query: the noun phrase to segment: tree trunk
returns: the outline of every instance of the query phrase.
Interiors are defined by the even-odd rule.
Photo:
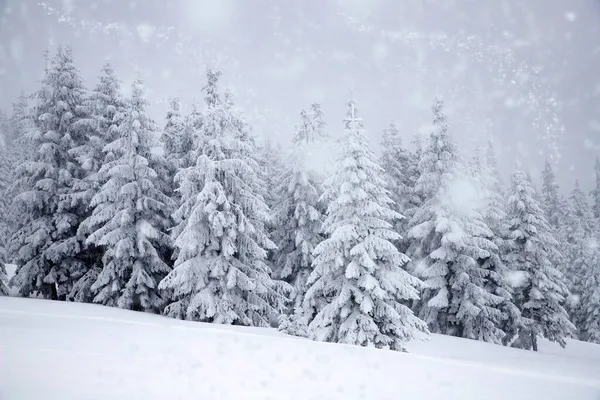
[[[532,332],[531,335],[531,339],[532,347],[533,351],[537,352],[538,351],[537,340],[537,336],[536,334]]]
[[[56,283],[53,283],[49,286],[51,286],[51,300],[58,300],[58,294],[57,287]]]

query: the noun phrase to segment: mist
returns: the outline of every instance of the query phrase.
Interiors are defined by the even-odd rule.
[[[600,77],[600,2],[594,0],[554,1],[541,0],[489,2],[434,0],[416,2],[385,0],[336,0],[318,1],[232,0],[128,1],[105,0],[93,2],[1,0],[0,11],[0,108],[9,111],[19,92],[35,92],[44,71],[44,50],[53,51],[58,44],[69,44],[89,88],[94,85],[104,60],[111,60],[126,88],[139,73],[147,86],[151,115],[162,127],[169,97],[180,96],[186,108],[201,100],[206,66],[223,69],[223,80],[259,136],[281,144],[284,149],[291,138],[301,110],[314,102],[322,103],[328,130],[333,137],[342,134],[344,105],[350,95],[358,102],[372,148],[377,152],[384,125],[395,120],[408,145],[416,134],[429,134],[433,98],[440,95],[447,104],[450,131],[465,153],[477,143],[491,138],[496,143],[503,174],[506,178],[517,160],[537,180],[546,158],[553,162],[563,191],[570,191],[576,175],[585,189],[592,189],[594,160],[600,153]],[[317,152],[312,165],[317,171],[331,160]]]

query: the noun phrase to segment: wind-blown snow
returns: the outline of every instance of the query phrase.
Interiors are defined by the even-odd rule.
[[[544,342],[540,343],[540,352],[536,353],[473,341],[434,335],[429,342],[410,342],[408,354],[342,345],[319,343],[282,335],[271,329],[234,327],[179,321],[162,317],[93,305],[13,298],[0,298],[0,398],[5,399],[162,399],[345,399],[441,399],[448,400],[493,399],[596,400],[600,397],[600,346],[570,340],[566,349]]]

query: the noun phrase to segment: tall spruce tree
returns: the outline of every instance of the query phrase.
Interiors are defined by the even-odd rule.
[[[275,246],[267,237],[264,225],[267,218],[268,209],[259,193],[257,170],[258,166],[250,154],[254,149],[249,138],[248,127],[232,106],[231,99],[218,93],[219,72],[209,70],[207,74],[208,82],[204,89],[206,102],[201,124],[194,140],[197,163],[191,167],[180,170],[176,177],[182,197],[182,204],[175,214],[180,223],[175,240],[177,256],[173,270],[159,285],[168,295],[169,303],[164,312],[171,317],[217,323],[262,326],[269,326],[269,319],[282,313],[289,288],[286,283],[272,279],[270,270],[266,262],[266,250]]]
[[[521,321],[520,311],[513,301],[513,291],[508,279],[511,269],[502,259],[503,252],[506,248],[507,232],[504,192],[499,172],[493,142],[489,139],[485,148],[481,148],[481,154],[475,155],[478,167],[474,174],[478,179],[484,203],[481,210],[485,223],[492,233],[491,239],[497,249],[492,249],[489,256],[482,259],[484,268],[487,272],[486,282],[485,286],[487,290],[503,299],[499,306],[502,316],[500,327],[505,335],[502,341],[505,345],[513,341],[517,336]]]
[[[37,149],[33,160],[23,162],[17,169],[18,179],[14,186],[24,189],[15,199],[17,207],[25,214],[25,221],[13,237],[11,243],[17,268],[13,281],[23,296],[38,294],[49,299],[65,299],[84,267],[85,260],[80,258],[82,244],[76,234],[81,218],[78,207],[70,202],[74,181],[82,176],[81,168],[68,151],[84,142],[87,133],[80,121],[87,117],[83,104],[86,93],[79,72],[74,65],[71,50],[60,46],[56,55],[51,59],[40,89],[36,94],[37,103],[34,108],[35,133],[31,136]]]
[[[600,344],[600,249],[597,238],[587,238],[582,245],[582,251],[580,260],[578,264],[582,270],[583,277],[581,285],[580,300],[576,313],[576,321],[579,331],[579,338],[582,340]]]
[[[552,166],[548,160],[546,160],[544,169],[542,172],[542,187],[541,191],[542,201],[542,205],[546,218],[552,229],[556,232],[559,230],[561,223],[564,219],[564,209],[565,201],[561,197],[559,187]]]
[[[10,197],[7,192],[12,180],[12,167],[7,146],[9,131],[9,126],[8,119],[4,113],[0,109],[0,296],[8,294],[8,283],[5,265],[9,260],[9,256],[7,246],[11,231],[10,204],[11,206]]]
[[[584,255],[588,242],[595,234],[592,215],[585,195],[581,189],[578,181],[576,181],[574,189],[570,196],[565,218],[564,224],[561,231],[565,240],[561,247],[564,251],[563,258],[562,270],[565,282],[572,296],[572,301],[568,302],[571,307],[579,308],[578,299],[581,293],[581,287],[586,266],[581,264],[586,258]]]
[[[499,249],[491,240],[493,234],[487,226],[479,210],[457,202],[455,185],[466,179],[462,174],[456,147],[449,134],[445,116],[443,112],[443,102],[438,100],[433,107],[435,129],[431,134],[428,147],[424,151],[419,166],[421,174],[415,188],[425,201],[410,221],[408,235],[413,240],[409,252],[414,264],[413,270],[416,275],[424,279],[425,285],[421,300],[416,307],[421,318],[427,322],[433,332],[499,343],[506,334],[499,328],[504,316],[500,308],[506,299],[486,289],[490,272],[499,265],[498,257]]]
[[[282,321],[283,326],[300,318],[306,319],[305,311],[301,307],[307,288],[307,280],[312,270],[313,256],[314,249],[323,239],[320,232],[324,217],[319,206],[319,199],[322,193],[322,183],[307,163],[307,155],[322,138],[312,123],[314,119],[310,117],[306,111],[302,109],[300,123],[293,138],[293,146],[290,163],[282,175],[278,189],[280,200],[274,210],[276,227],[273,234],[277,247],[274,253],[275,266],[278,277],[291,284],[294,289],[292,303],[294,314],[289,322],[285,317]],[[281,328],[289,333],[297,333],[292,330]]]
[[[519,339],[512,345],[537,351],[538,337],[542,336],[563,346],[566,346],[566,338],[573,335],[575,328],[569,320],[568,315],[562,304],[568,291],[561,274],[555,267],[552,260],[558,259],[558,243],[552,234],[552,230],[537,199],[538,197],[533,187],[529,176],[518,169],[512,176],[512,183],[507,212],[509,239],[510,240],[505,258],[507,263],[520,273],[523,279],[515,290],[515,301],[521,310],[524,322]]]
[[[96,303],[130,309],[154,312],[161,310],[163,302],[157,283],[171,270],[162,257],[170,245],[170,239],[166,232],[169,227],[169,215],[172,201],[157,187],[158,175],[155,168],[160,161],[152,150],[155,145],[156,126],[146,115],[147,102],[144,97],[142,82],[136,79],[132,86],[132,96],[127,105],[124,119],[118,127],[116,138],[104,148],[105,153],[112,153],[116,158],[104,164],[99,171],[100,179],[104,184],[92,199],[93,214],[85,221],[86,229],[92,232],[87,239],[87,243],[103,248],[103,268],[91,288]]]
[[[403,145],[400,133],[395,123],[391,122],[384,130],[382,145],[381,165],[385,172],[385,177],[390,197],[394,202],[392,208],[397,212],[403,215],[411,208],[411,201],[414,183],[411,179],[411,155]],[[407,220],[404,218],[396,222],[395,227],[396,232],[402,235],[405,233]]]
[[[594,217],[597,221],[598,226],[600,227],[600,158],[597,157],[595,167],[595,178],[596,176],[595,189],[591,192],[592,198],[592,210]]]
[[[168,179],[172,190],[175,186],[175,182],[174,178],[176,174],[180,169],[189,167],[194,162],[191,158],[192,140],[191,129],[187,126],[185,118],[181,115],[181,104],[179,98],[173,98],[170,102],[170,107],[167,113],[166,122],[161,138],[163,145],[164,155],[167,163]],[[179,198],[178,194],[174,193],[175,198]]]
[[[402,350],[405,342],[420,332],[426,332],[426,327],[404,303],[418,298],[418,290],[422,283],[401,268],[410,260],[391,243],[401,237],[392,230],[392,223],[403,216],[389,208],[392,202],[385,188],[382,169],[377,163],[362,132],[362,119],[358,117],[355,103],[350,100],[345,121],[345,132],[336,171],[327,181],[323,199],[328,202],[327,215],[322,229],[328,237],[315,248],[314,270],[308,280],[310,287],[306,294],[304,308],[314,308],[316,313],[309,323],[308,332],[310,337],[317,340],[366,346],[373,345],[378,348],[387,347],[394,350]]]
[[[113,142],[119,135],[118,129],[125,116],[125,102],[120,93],[120,83],[111,64],[107,62],[103,65],[98,83],[85,101],[86,110],[88,117],[79,121],[87,133],[87,139],[81,145],[70,150],[69,154],[77,160],[84,173],[80,179],[75,180],[70,198],[71,204],[78,207],[80,216],[86,219],[90,216],[93,209],[90,205],[94,197],[109,178],[107,174],[99,174],[100,168],[105,164],[115,160],[117,156],[112,151],[105,152],[106,145]],[[80,273],[81,277],[77,280],[68,296],[68,299],[81,302],[91,302],[94,296],[91,287],[97,279],[102,267],[102,248],[92,243],[84,243],[81,249],[81,257],[87,261],[81,266],[85,269]],[[89,225],[81,224],[76,234],[83,242],[92,232]]]

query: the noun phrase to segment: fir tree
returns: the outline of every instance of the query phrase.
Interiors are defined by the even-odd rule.
[[[308,325],[308,335],[316,340],[365,346],[372,345],[378,348],[387,347],[394,350],[402,350],[405,342],[426,329],[425,324],[414,315],[404,302],[417,299],[421,282],[401,268],[410,260],[391,243],[401,237],[392,230],[392,223],[402,216],[390,208],[392,202],[386,190],[382,170],[369,150],[362,132],[362,120],[358,117],[355,103],[350,100],[345,121],[345,133],[336,172],[327,180],[323,199],[328,202],[327,216],[322,230],[328,237],[315,248],[314,270],[308,280],[310,287],[305,296],[305,309],[314,308],[317,312]]]
[[[116,138],[104,148],[105,153],[114,155],[115,159],[103,165],[98,172],[100,181],[105,182],[90,202],[94,212],[85,222],[85,228],[92,232],[87,239],[87,244],[103,247],[103,268],[91,288],[94,294],[94,302],[122,308],[154,312],[160,310],[163,303],[157,284],[171,270],[163,259],[164,250],[170,246],[170,240],[167,234],[171,201],[156,185],[158,177],[155,167],[160,161],[152,151],[155,144],[154,136],[156,127],[146,114],[147,103],[143,95],[142,81],[136,80],[132,86],[132,97],[127,105],[125,118],[118,127]]]
[[[185,119],[181,114],[181,106],[179,98],[173,98],[170,103],[170,107],[167,114],[165,127],[161,136],[161,140],[167,163],[167,168],[170,186],[173,188],[175,184],[174,178],[176,174],[180,169],[189,167],[194,162],[191,158],[192,141],[191,130],[187,125]]]
[[[426,200],[410,221],[408,234],[413,240],[409,249],[414,265],[412,269],[416,275],[425,279],[425,285],[421,301],[417,307],[420,317],[427,322],[433,332],[499,343],[506,334],[499,328],[504,317],[501,308],[506,298],[493,293],[487,289],[488,277],[494,269],[499,268],[499,248],[490,240],[493,236],[479,210],[456,203],[453,186],[466,178],[460,174],[456,146],[449,135],[442,101],[437,101],[433,106],[435,130],[431,134],[428,147],[424,150],[419,167],[421,174],[415,188]]]
[[[6,142],[7,149],[8,147],[12,155],[12,160],[15,167],[31,157],[36,150],[31,136],[35,130],[35,124],[33,120],[33,111],[29,107],[28,97],[22,92],[15,103],[13,103],[13,107],[12,114],[9,120],[9,129]]]
[[[105,63],[102,68],[98,83],[85,101],[87,117],[82,119],[77,123],[87,132],[86,139],[81,145],[70,150],[69,154],[77,160],[84,175],[73,181],[72,190],[68,197],[73,207],[78,208],[78,214],[83,221],[90,216],[92,211],[90,205],[93,198],[108,178],[99,174],[101,166],[115,159],[114,153],[105,154],[104,149],[107,144],[112,142],[118,136],[118,127],[125,115],[125,104],[119,92],[120,88],[120,83],[110,63]],[[85,243],[85,238],[92,233],[86,224],[82,224],[76,233],[78,240],[82,242],[80,257],[86,261],[81,265],[83,269],[77,274],[81,276],[77,281],[68,295],[68,299],[81,302],[91,302],[94,296],[91,287],[96,280],[102,268],[102,249],[91,243]]]
[[[164,314],[178,318],[217,323],[262,326],[268,326],[270,318],[279,314],[283,309],[289,286],[283,282],[273,280],[266,259],[266,250],[275,246],[267,237],[264,226],[269,211],[258,191],[257,164],[250,153],[254,150],[246,124],[232,107],[231,99],[219,94],[217,85],[220,73],[208,70],[208,83],[204,89],[206,105],[195,141],[196,165],[181,170],[176,176],[182,197],[182,204],[175,214],[180,225],[176,231],[175,246],[178,252],[174,270],[161,282],[160,286],[169,295],[169,303]]]
[[[87,117],[83,105],[85,90],[78,71],[74,66],[70,48],[61,47],[52,59],[42,84],[42,89],[36,93],[37,103],[34,109],[36,128],[32,136],[37,150],[32,161],[25,161],[17,169],[18,179],[14,186],[24,190],[15,199],[18,209],[25,214],[25,221],[15,234],[11,243],[18,268],[12,282],[19,288],[21,295],[28,296],[37,293],[49,299],[65,299],[77,279],[85,261],[80,258],[82,244],[76,234],[80,221],[79,209],[70,202],[73,182],[81,176],[82,171],[68,152],[85,140],[86,131],[80,121]]]
[[[9,131],[9,124],[5,114],[0,111],[0,295],[8,295],[7,278],[5,265],[8,261],[9,256],[7,246],[11,230],[10,205],[10,197],[7,192],[12,180],[12,168],[6,144]]]
[[[550,162],[547,159],[542,174],[542,187],[541,191],[542,201],[542,208],[544,211],[547,221],[556,234],[560,228],[561,224],[564,220],[565,199],[561,198],[558,184]]]
[[[600,226],[600,158],[597,157],[595,167],[596,186],[592,193],[592,210],[594,218],[596,219],[599,226]]]
[[[488,257],[481,259],[482,266],[487,273],[485,288],[489,292],[500,297],[502,301],[498,307],[502,313],[500,327],[505,335],[502,341],[505,345],[512,342],[517,336],[521,320],[520,311],[513,301],[513,292],[508,279],[511,272],[510,267],[504,263],[502,257],[507,245],[507,230],[504,194],[501,178],[499,172],[493,143],[490,138],[485,148],[480,149],[474,157],[477,166],[473,172],[479,183],[479,189],[483,195],[483,204],[481,210],[484,221],[492,233],[491,239],[495,246]]]
[[[515,290],[515,302],[521,308],[524,324],[521,330],[519,340],[513,345],[537,351],[537,340],[540,335],[565,347],[567,337],[573,336],[574,328],[562,304],[568,291],[561,274],[553,265],[552,260],[559,257],[557,248],[558,244],[552,234],[552,230],[537,200],[537,196],[529,178],[523,171],[516,171],[512,177],[511,194],[508,201],[508,228],[510,241],[505,261],[522,275],[523,280]]]
[[[269,209],[274,210],[279,200],[280,195],[275,188],[279,188],[281,179],[286,167],[282,157],[283,150],[280,145],[275,146],[270,139],[265,139],[263,145],[258,148],[258,152],[259,174],[262,182],[264,182],[264,190],[262,190],[263,197]],[[271,232],[275,228],[274,221],[270,221],[269,228]]]
[[[568,287],[574,301],[581,293],[581,285],[584,273],[584,266],[579,265],[583,260],[582,256],[587,246],[587,242],[595,233],[592,223],[592,214],[585,195],[581,189],[577,180],[574,189],[570,197],[568,206],[565,218],[564,225],[561,230],[565,239],[565,243],[561,246],[564,250],[563,259],[563,274]],[[577,304],[571,304],[571,306],[577,307]]]
[[[273,234],[277,245],[274,257],[277,274],[282,279],[291,284],[294,289],[293,308],[297,309],[301,306],[307,287],[307,280],[312,270],[313,254],[314,249],[322,239],[320,232],[323,218],[319,205],[319,198],[322,193],[321,183],[307,164],[306,156],[321,137],[314,132],[312,120],[303,109],[301,113],[301,120],[293,139],[293,147],[290,164],[283,174],[277,191],[280,195],[280,201],[274,211],[276,228]]]
[[[579,330],[579,338],[582,340],[600,344],[600,249],[596,238],[587,238],[582,245],[582,252],[581,257],[578,263],[582,270],[583,278],[581,284],[580,304],[577,310],[576,320]]]
[[[403,215],[412,207],[410,203],[412,196],[414,182],[411,181],[411,154],[404,148],[400,134],[394,122],[391,122],[384,130],[382,145],[381,165],[385,172],[387,187],[390,193],[390,198],[394,201],[392,209],[397,212]],[[406,219],[405,218],[396,222],[395,231],[402,235],[406,232]]]

